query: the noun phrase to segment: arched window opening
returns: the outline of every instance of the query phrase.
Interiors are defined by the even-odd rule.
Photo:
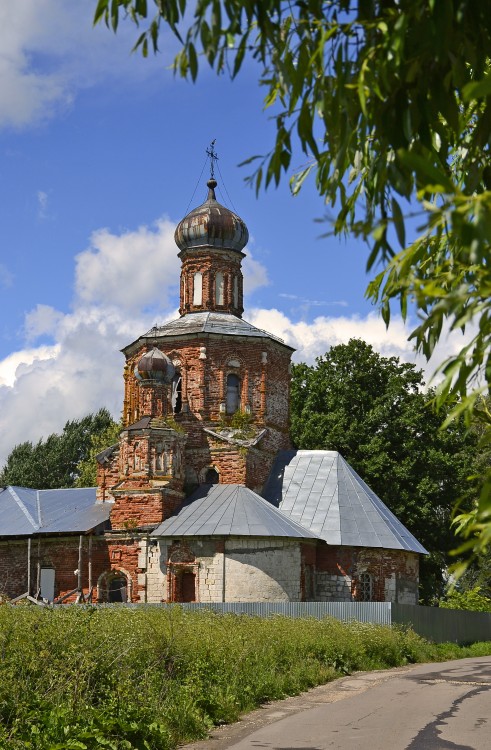
[[[234,374],[230,374],[227,376],[226,399],[226,413],[230,415],[235,413],[239,409],[240,401],[240,381],[238,376]]]
[[[361,601],[372,601],[373,592],[372,591],[372,576],[368,573],[365,572],[360,575],[359,586],[359,594],[358,599]]]
[[[216,469],[212,467],[206,471],[205,478],[205,483],[208,484],[218,484],[219,482],[219,475]]]
[[[180,413],[182,408],[182,375],[177,371],[172,380],[171,401],[172,405],[173,413],[176,414]]]
[[[215,296],[217,305],[224,305],[224,274],[221,272],[217,272],[215,278],[216,292]]]
[[[125,575],[121,573],[114,573],[108,578],[107,595],[107,601],[115,603],[125,603],[127,600],[127,580]]]
[[[198,306],[202,304],[202,281],[203,281],[201,272],[195,272],[193,279],[193,304]]]

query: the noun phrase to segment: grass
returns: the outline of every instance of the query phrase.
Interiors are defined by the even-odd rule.
[[[435,645],[426,642],[412,631],[358,623],[344,624],[332,619],[261,618],[157,608],[94,608],[77,606],[54,609],[1,606],[0,611],[0,748],[45,750],[110,748],[114,749],[171,750],[179,744],[206,736],[212,725],[232,722],[245,712],[266,701],[285,697],[355,671],[386,668],[411,663],[491,654],[491,642],[462,649],[452,644]]]

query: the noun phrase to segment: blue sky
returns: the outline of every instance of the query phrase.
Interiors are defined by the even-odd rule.
[[[266,152],[273,142],[274,127],[262,105],[262,95],[253,65],[233,82],[203,68],[196,85],[177,79],[168,68],[176,45],[170,37],[162,37],[163,55],[145,60],[129,53],[136,32],[124,23],[117,36],[90,23],[95,2],[83,0],[23,0],[0,9],[0,466],[13,445],[25,439],[35,440],[61,428],[67,419],[77,418],[106,405],[117,418],[121,410],[123,357],[118,350],[154,324],[177,316],[179,266],[172,234],[177,221],[206,197],[205,149],[214,138],[219,159],[218,200],[235,209],[247,223],[251,237],[244,266],[247,293],[245,319],[278,335],[297,348],[296,361],[311,361],[331,346],[358,335],[382,353],[417,362],[407,341],[408,330],[396,316],[388,332],[365,297],[367,247],[356,240],[319,239],[327,227],[314,221],[325,214],[325,206],[309,183],[296,198],[291,198],[287,182],[256,197],[243,180],[251,169],[236,166],[249,156]],[[293,167],[302,167],[305,157],[299,152],[293,158]]]

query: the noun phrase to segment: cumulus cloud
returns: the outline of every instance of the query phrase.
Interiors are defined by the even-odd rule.
[[[136,33],[130,24],[122,24],[115,37],[108,40],[109,32],[102,28],[92,29],[93,6],[84,0],[23,0],[19,2],[0,3],[0,126],[23,127],[49,118],[71,106],[78,90],[94,84],[109,77],[124,77],[127,82],[153,73],[156,69],[152,61],[145,61],[148,65],[139,65],[129,54]]]
[[[265,266],[253,258],[251,251],[247,248],[246,253],[247,253],[242,265],[244,281],[244,295],[249,296],[258,288],[264,286],[269,285],[269,280]]]
[[[104,228],[93,233],[89,247],[76,257],[76,270],[75,287],[77,296],[85,304],[97,304],[112,305],[131,311],[140,308],[147,309],[157,307],[161,309],[169,305],[169,293],[176,288],[179,281],[179,266],[174,239],[175,224],[166,218],[161,218],[151,228],[143,226],[134,231],[127,231],[120,235],[113,234]]]
[[[399,317],[393,316],[388,330],[379,314],[372,312],[365,316],[318,316],[312,322],[294,321],[279,310],[252,309],[248,317],[253,324],[276,335],[296,349],[293,360],[313,364],[316,357],[325,353],[330,347],[347,342],[352,338],[360,338],[368,343],[383,356],[388,357],[395,356],[406,362],[413,363],[419,368],[423,370],[426,383],[430,383],[439,365],[449,357],[459,352],[472,336],[471,326],[467,328],[466,333],[443,331],[440,341],[431,359],[427,361],[424,356],[415,352],[413,342],[408,339],[412,328],[412,320],[405,322]]]

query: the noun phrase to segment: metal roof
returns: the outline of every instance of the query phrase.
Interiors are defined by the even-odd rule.
[[[185,335],[193,335],[202,333],[260,338],[265,338],[279,343],[293,351],[294,349],[285,343],[282,339],[256,327],[241,318],[226,312],[196,312],[186,314],[177,319],[159,326],[155,326],[137,340],[146,339],[156,340],[155,339],[171,337],[181,337]],[[123,353],[133,345],[131,344],[122,349]]]
[[[331,545],[359,546],[392,549],[403,549],[424,554],[426,550],[348,464],[337,451],[300,450],[296,451],[283,451],[278,454],[263,492],[264,497],[292,519],[317,535]]]
[[[315,539],[316,535],[300,525],[251,490],[241,485],[231,484],[207,485],[200,486],[175,513],[152,532],[152,536],[242,536],[302,538]]]
[[[58,533],[79,533],[88,531],[109,520],[111,503],[96,503],[96,488],[79,488],[38,490],[20,487],[8,486],[0,489],[0,537]]]

